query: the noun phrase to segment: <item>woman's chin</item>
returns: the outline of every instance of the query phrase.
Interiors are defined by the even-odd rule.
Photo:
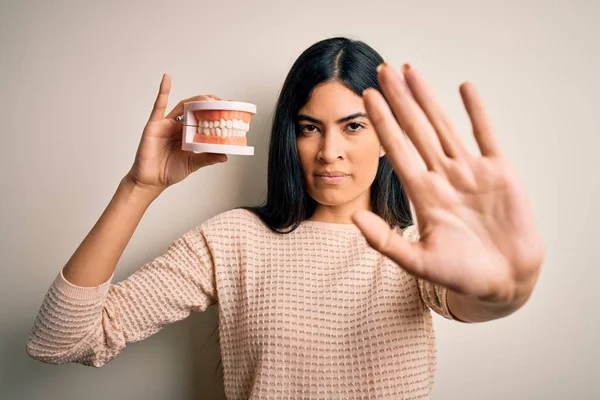
[[[321,191],[318,196],[311,196],[318,204],[331,207],[340,206],[344,205],[350,202],[352,200],[346,196],[342,196],[341,193],[326,193],[329,192],[333,192],[333,190],[329,190],[327,191]]]

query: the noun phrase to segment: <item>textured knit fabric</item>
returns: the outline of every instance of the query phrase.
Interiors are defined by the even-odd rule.
[[[232,210],[219,215],[185,233],[171,244],[165,253],[144,265],[127,279],[114,284],[109,281],[97,287],[85,288],[72,285],[59,273],[46,295],[29,336],[27,351],[30,356],[44,362],[58,364],[72,362],[99,367],[117,357],[128,343],[139,341],[157,332],[166,325],[183,319],[194,311],[203,311],[211,304],[218,304],[220,341],[226,397],[232,399],[429,399],[434,377],[436,353],[434,331],[430,309],[451,320],[444,288],[415,278],[369,246],[355,225],[306,221],[294,232],[287,234],[272,233],[254,214],[244,210]],[[418,230],[413,225],[402,232],[405,237],[418,241]]]

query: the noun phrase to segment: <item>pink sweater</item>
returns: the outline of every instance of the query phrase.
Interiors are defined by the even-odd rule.
[[[256,217],[246,210],[233,210],[219,215],[189,231],[173,242],[164,254],[147,263],[125,280],[114,284],[110,281],[93,288],[78,287],[70,283],[59,273],[46,295],[28,339],[27,348],[29,356],[44,362],[56,364],[71,362],[100,367],[117,357],[127,344],[141,340],[157,332],[166,325],[186,318],[192,311],[204,311],[209,305],[218,304],[220,338],[225,390],[228,399],[281,399],[296,398],[329,399],[337,398],[416,399],[429,398],[435,371],[435,338],[430,309],[451,320],[444,288],[415,278],[369,246],[358,229],[353,225],[306,221],[292,234],[275,234]],[[418,240],[418,231],[413,225],[402,232],[412,240]]]

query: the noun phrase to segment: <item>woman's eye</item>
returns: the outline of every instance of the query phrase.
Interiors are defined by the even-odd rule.
[[[365,127],[361,124],[357,123],[351,123],[347,126],[349,127],[351,131],[356,132],[357,132]]]
[[[300,131],[303,133],[312,133],[317,132],[317,127],[313,125],[303,125],[300,127]]]

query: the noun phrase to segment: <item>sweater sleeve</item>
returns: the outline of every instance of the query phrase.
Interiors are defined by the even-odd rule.
[[[128,343],[139,341],[157,332],[168,324],[184,319],[194,311],[204,311],[208,306],[217,303],[214,267],[209,247],[201,230],[197,226],[172,242],[164,254],[145,264],[125,280],[115,284],[111,284],[112,276],[107,282],[95,287],[81,287],[73,285],[65,279],[61,271],[55,279],[45,296],[28,338],[26,350],[30,357],[46,363],[59,364],[72,362],[90,366],[99,367],[114,359]]]
[[[416,278],[420,296],[423,302],[433,311],[447,319],[453,320],[455,319],[448,308],[447,299],[447,288],[441,285],[430,282],[420,278]],[[411,225],[403,230],[403,236],[412,241],[418,241],[420,237],[419,234],[418,229],[415,225]]]

